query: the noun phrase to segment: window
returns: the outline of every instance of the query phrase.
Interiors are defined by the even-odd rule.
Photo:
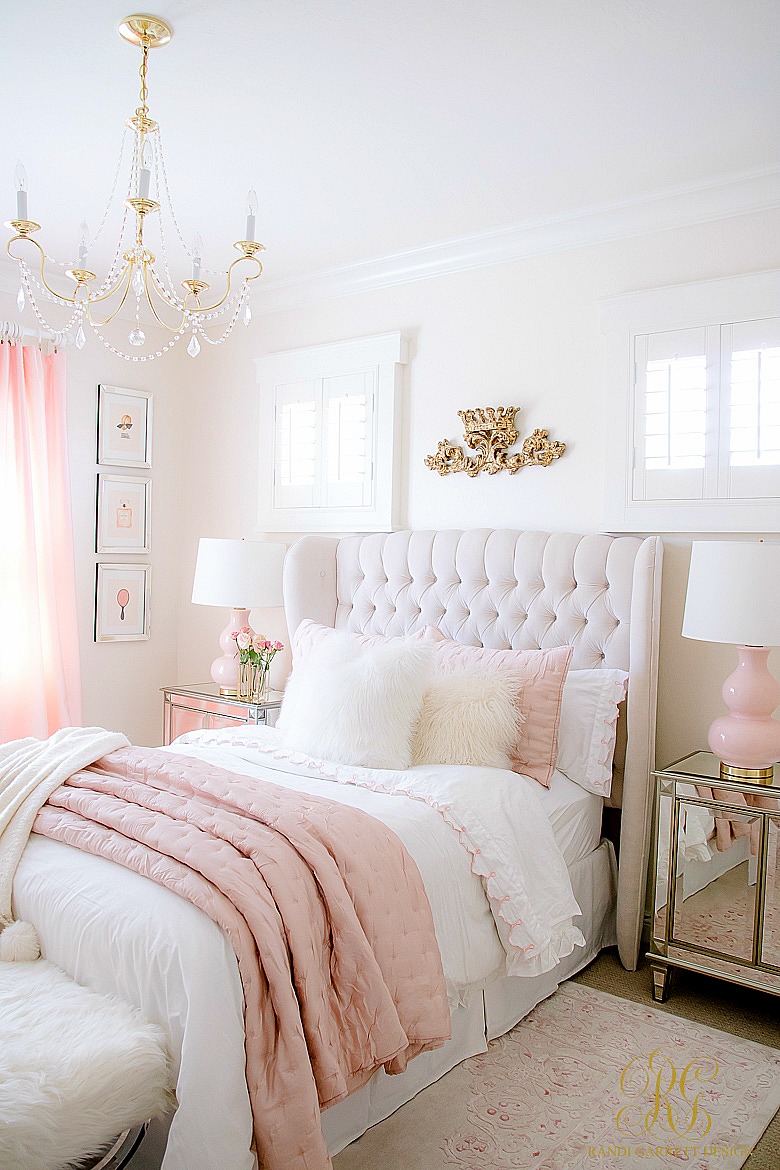
[[[261,423],[260,527],[269,531],[332,530],[376,530],[392,528],[398,517],[394,516],[397,446],[395,437],[396,403],[400,391],[401,369],[406,359],[405,346],[399,333],[269,355],[258,362],[258,377],[261,387]],[[268,435],[272,436],[272,458],[268,458]]]
[[[608,339],[607,384],[607,438],[605,528],[620,531],[780,531],[780,315],[780,273],[770,272],[744,277],[635,294],[605,302],[603,318]]]

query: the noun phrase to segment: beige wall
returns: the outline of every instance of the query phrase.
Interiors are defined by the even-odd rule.
[[[188,600],[198,536],[257,536],[258,398],[253,359],[266,352],[399,329],[413,339],[405,386],[403,491],[407,524],[412,527],[506,526],[536,529],[596,531],[601,528],[603,489],[604,350],[599,328],[599,298],[629,291],[780,266],[780,212],[744,216],[421,281],[255,317],[228,345],[200,357],[187,381],[180,596],[179,674],[182,681],[207,676],[212,647],[225,616],[190,605]],[[719,688],[734,658],[732,649],[685,641],[679,636],[690,540],[673,538],[668,543],[663,599],[658,758],[663,763],[706,741],[706,728],[720,706]],[[422,464],[441,437],[460,438],[459,408],[512,402],[523,406],[520,418],[525,428],[544,427],[569,445],[565,457],[550,469],[529,469],[514,477],[438,477]]]
[[[161,743],[162,702],[158,688],[177,679],[177,599],[179,583],[179,495],[180,375],[165,359],[150,364],[128,363],[113,356],[91,337],[82,351],[68,348],[67,379],[69,445],[77,583],[78,619],[85,723],[123,731],[134,742],[151,745]],[[152,554],[148,557],[124,557],[113,554],[95,555],[96,425],[97,386],[99,382],[153,391],[152,498]],[[152,564],[151,637],[149,641],[95,644],[93,637],[95,563],[99,560]],[[14,295],[0,292],[0,319],[18,320]]]

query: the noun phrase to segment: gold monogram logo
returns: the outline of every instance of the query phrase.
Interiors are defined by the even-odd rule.
[[[626,1066],[620,1077],[620,1090],[632,1102],[619,1109],[616,1118],[617,1129],[626,1136],[663,1135],[703,1138],[711,1128],[712,1118],[702,1104],[700,1086],[714,1081],[719,1071],[718,1062],[713,1058],[702,1057],[694,1058],[679,1072],[674,1062],[660,1047],[648,1054],[637,1057]]]

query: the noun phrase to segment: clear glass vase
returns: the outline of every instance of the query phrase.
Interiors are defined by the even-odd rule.
[[[264,666],[259,666],[254,668],[253,686],[252,700],[255,702],[261,703],[267,700],[270,687],[270,670],[268,665]]]

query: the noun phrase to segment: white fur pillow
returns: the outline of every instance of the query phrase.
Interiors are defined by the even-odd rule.
[[[510,752],[518,737],[518,729],[521,718],[517,702],[520,680],[507,671],[478,672],[466,669],[454,669],[451,673],[434,679],[425,692],[419,721],[412,744],[412,760],[414,764],[461,764],[505,768],[511,768]]]
[[[375,647],[364,648],[355,640],[339,634],[314,647],[304,662],[295,668],[287,686],[278,722],[284,746],[335,762],[376,768],[403,769],[410,767],[412,738],[432,668],[432,647],[423,642],[396,639]]]

